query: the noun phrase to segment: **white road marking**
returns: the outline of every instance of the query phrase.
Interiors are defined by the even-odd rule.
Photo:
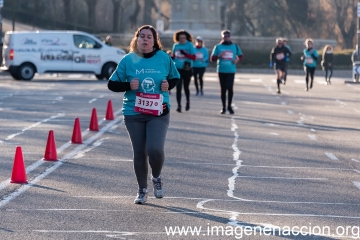
[[[115,124],[122,120],[121,118],[118,118],[107,124],[107,125],[100,129],[101,130],[88,139],[81,145],[78,146],[73,150],[67,154],[62,158],[58,161],[53,164],[52,167],[46,169],[43,173],[39,175],[28,183],[27,185],[23,185],[16,191],[11,193],[1,200],[0,201],[0,208],[2,207],[29,189],[48,175],[54,171],[67,161],[69,159],[70,159],[80,151],[88,146],[89,146],[89,144],[97,139],[106,132]]]
[[[49,121],[53,119],[65,116],[65,114],[61,113],[56,115],[49,117],[51,118],[44,119],[21,130],[22,131],[8,136],[7,136],[5,140],[9,140],[14,138],[19,135],[23,134],[24,132],[33,128],[41,124]]]
[[[262,82],[262,79],[251,79],[248,81],[253,82]]]
[[[280,134],[276,133],[270,133],[268,134],[278,136]]]
[[[100,139],[93,143],[91,147],[88,148],[78,152],[72,159],[78,159],[84,157],[86,153],[101,145],[106,139],[109,139],[107,138],[104,138]]]
[[[329,159],[334,160],[340,160],[332,153],[330,153],[326,152],[325,154]]]
[[[282,101],[284,102],[281,102],[281,105],[286,105],[286,102]]]
[[[288,177],[265,177],[249,176],[238,176],[238,178],[245,178],[262,179],[279,179],[296,180],[321,180],[319,181],[329,180],[326,178],[304,178]]]
[[[265,123],[265,125],[272,126],[279,126],[277,124],[269,123]]]
[[[347,104],[337,99],[336,102],[343,106],[346,106]]]
[[[295,113],[291,110],[286,111],[289,113],[287,114],[293,114]]]
[[[305,84],[305,80],[294,80],[294,83],[299,84]]]
[[[304,125],[303,121],[299,120],[297,122],[298,125],[304,126]]]
[[[317,139],[316,135],[310,134],[308,136],[311,140],[316,141],[317,141]]]
[[[360,163],[360,160],[355,159],[351,159],[352,161]]]
[[[98,99],[94,98],[90,100],[89,103],[90,105],[93,101],[94,102]]]
[[[268,92],[269,90],[274,96],[276,94],[274,90],[269,86],[267,85],[263,82],[262,83],[267,90],[268,88]]]
[[[316,130],[311,128],[312,133],[313,132],[316,132]]]
[[[360,191],[360,182],[357,181],[353,181],[353,183]]]
[[[322,85],[327,85],[327,82],[325,80],[321,81],[320,80],[316,80],[315,82]]]
[[[360,174],[360,171],[355,169],[353,169],[354,171]]]
[[[360,110],[354,108],[354,111],[358,112],[359,114],[360,112]]]

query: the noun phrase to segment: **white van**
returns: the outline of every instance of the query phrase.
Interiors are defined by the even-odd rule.
[[[3,49],[3,61],[1,70],[9,71],[13,78],[17,80],[31,80],[35,73],[94,73],[99,80],[109,78],[119,62],[126,53],[124,50],[106,45],[101,40],[90,34],[78,31],[10,31],[5,33]]]

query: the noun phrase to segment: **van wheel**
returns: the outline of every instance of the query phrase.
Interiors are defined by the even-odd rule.
[[[99,80],[104,80],[104,76],[102,74],[100,75],[95,74],[96,78]]]
[[[102,71],[102,75],[107,79],[109,79],[112,74],[115,70],[116,68],[116,64],[112,63],[106,63],[103,68]]]
[[[25,80],[31,80],[35,74],[35,68],[33,64],[27,63],[21,64],[18,70],[18,74],[20,78],[20,79]]]

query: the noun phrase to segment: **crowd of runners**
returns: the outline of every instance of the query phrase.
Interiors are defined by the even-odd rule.
[[[194,41],[192,34],[184,30],[180,30],[174,33],[172,50],[165,52],[156,29],[149,25],[144,25],[135,32],[129,47],[130,51],[120,62],[109,80],[108,85],[109,90],[116,92],[124,92],[122,113],[124,117],[124,121],[133,149],[133,155],[134,171],[139,187],[137,196],[134,202],[138,204],[143,204],[147,201],[148,193],[148,167],[151,166],[151,177],[155,198],[162,198],[164,194],[161,172],[164,161],[164,146],[170,119],[170,90],[176,87],[177,112],[182,113],[182,88],[185,93],[185,111],[190,111],[190,94],[189,85],[193,76],[197,96],[204,96],[204,74],[209,62],[216,62],[220,88],[220,96],[222,107],[219,114],[234,113],[232,106],[234,80],[237,64],[243,60],[243,53],[240,47],[231,41],[231,34],[229,30],[222,30],[219,43],[214,46],[210,55],[205,45],[204,38],[198,35]],[[289,61],[292,56],[291,49],[286,38],[278,38],[270,54],[270,66],[275,70],[277,82],[277,93],[281,93],[280,84],[286,84]],[[305,74],[306,92],[313,87],[314,73],[318,58],[318,53],[313,47],[313,39],[306,39],[302,58]],[[322,66],[326,73],[325,80],[329,85],[332,74],[332,46],[326,45],[323,52]],[[107,40],[111,44],[111,38]]]

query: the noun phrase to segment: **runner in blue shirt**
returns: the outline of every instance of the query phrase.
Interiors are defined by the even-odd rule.
[[[188,111],[190,108],[190,93],[189,86],[191,79],[192,74],[193,60],[195,60],[195,49],[192,43],[193,38],[187,31],[183,30],[178,30],[180,31],[175,32],[173,36],[174,44],[172,50],[172,55],[177,69],[181,77],[179,82],[176,88],[176,97],[178,105],[177,112],[181,112],[182,108],[181,104],[182,90],[182,85],[184,86],[184,90],[186,98],[186,106],[185,110]]]
[[[174,63],[168,54],[161,50],[162,46],[155,28],[148,25],[144,25],[137,30],[130,44],[130,53],[123,57],[108,82],[108,89],[115,92],[125,92],[123,99],[123,108],[124,122],[130,138],[133,150],[133,161],[135,173],[139,187],[138,194],[134,202],[137,204],[144,204],[147,200],[148,156],[152,174],[152,179],[154,190],[154,194],[156,198],[162,198],[164,194],[162,183],[160,175],[164,161],[164,145],[170,117],[169,111],[170,105],[168,91],[176,86],[180,77]]]
[[[204,47],[204,42],[202,36],[197,36],[196,41],[195,52],[196,58],[193,64],[193,72],[196,91],[196,97],[200,93],[202,97],[203,95],[203,76],[208,65],[209,60],[209,56],[207,48]],[[199,87],[198,80],[199,79],[200,86],[200,90],[199,92]]]
[[[219,77],[220,84],[221,90],[222,109],[220,112],[221,114],[225,114],[227,109],[230,114],[235,114],[231,106],[232,103],[234,79],[236,70],[236,64],[243,60],[243,54],[240,48],[237,44],[232,43],[229,29],[221,31],[222,39],[220,43],[214,46],[210,59],[213,62],[217,61],[217,70]],[[226,92],[228,92],[228,105],[226,109]]]
[[[304,64],[304,70],[306,74],[306,86],[305,91],[308,91],[309,89],[309,76],[311,79],[310,86],[310,90],[313,86],[313,83],[314,75],[316,67],[318,56],[316,49],[313,49],[313,40],[309,38],[307,40],[306,38],[305,45],[306,47],[303,52],[302,60],[304,60],[303,66]]]

